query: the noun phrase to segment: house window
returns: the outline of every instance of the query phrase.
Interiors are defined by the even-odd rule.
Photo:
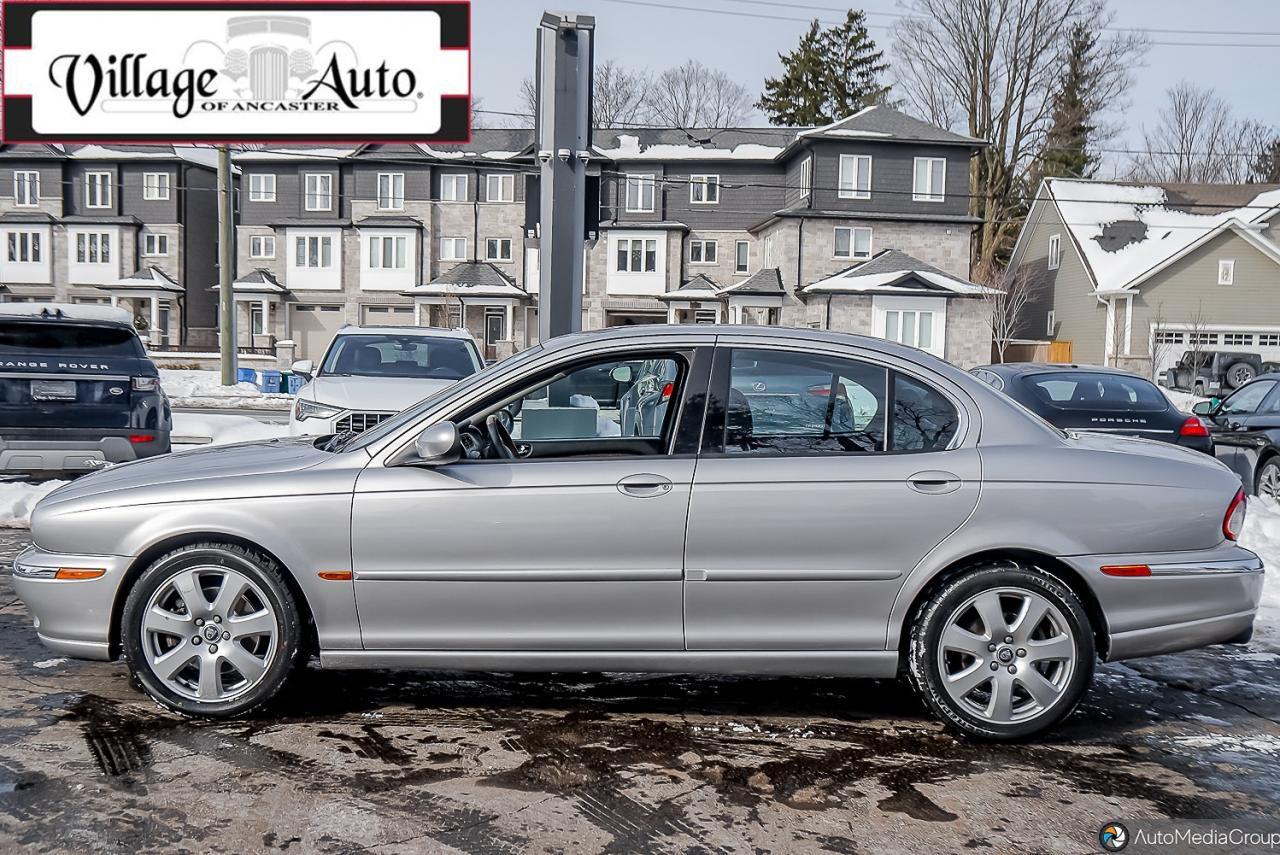
[[[87,233],[83,232],[76,235],[76,257],[77,263],[86,264],[105,264],[110,262],[110,233]]]
[[[944,158],[914,158],[913,201],[941,202],[945,200],[945,184],[946,162]]]
[[[834,258],[867,259],[871,257],[872,251],[872,229],[868,227],[835,227],[834,232]]]
[[[810,156],[800,163],[799,172],[799,186],[802,198],[807,199],[810,197],[812,188],[812,176],[813,158]]]
[[[110,208],[112,204],[112,172],[88,172],[85,176],[85,208]]]
[[[16,263],[39,263],[42,259],[41,232],[16,232],[12,231],[7,234],[8,256],[8,261]]]
[[[149,233],[144,235],[144,247],[143,254],[150,256],[167,256],[169,253],[169,236],[165,234],[157,234]]]
[[[1223,259],[1218,261],[1218,276],[1217,281],[1219,285],[1232,285],[1234,282],[1234,270],[1235,260]]]
[[[505,238],[498,239],[492,238],[486,239],[486,260],[493,261],[508,262],[512,260],[512,240]]]
[[[745,274],[749,272],[749,252],[750,246],[748,241],[740,240],[735,242],[735,274]]]
[[[407,239],[403,236],[370,236],[368,246],[369,267],[375,269],[404,269],[406,265],[406,255]]]
[[[1280,346],[1280,334],[1258,334],[1258,345],[1262,347],[1273,347]]]
[[[689,259],[691,264],[715,264],[717,259],[717,242],[709,240],[690,240],[690,255]]]
[[[622,239],[617,242],[616,268],[618,272],[657,272],[657,239]]]
[[[884,339],[921,349],[940,357],[944,356],[944,345],[947,304],[944,298],[890,297],[875,297],[873,301],[873,332]]]
[[[272,235],[255,235],[250,237],[250,257],[255,258],[275,258],[275,237]]]
[[[379,210],[399,210],[404,208],[404,173],[379,173],[377,180],[377,206]]]
[[[440,176],[440,201],[466,201],[468,193],[468,176],[464,174],[445,174]]]
[[[259,173],[249,175],[249,200],[255,202],[274,202],[276,198],[276,175]]]
[[[487,174],[486,179],[486,199],[490,202],[509,202],[514,201],[514,174]]]
[[[263,335],[265,330],[265,322],[263,312],[263,306],[259,303],[251,303],[249,309],[251,334],[256,336]]]
[[[150,201],[162,201],[170,199],[170,189],[171,175],[166,172],[149,172],[143,174],[143,199]]]
[[[332,238],[328,236],[312,236],[297,236],[295,242],[295,266],[310,268],[332,268]]]
[[[304,175],[305,188],[304,207],[306,211],[332,211],[332,185],[333,175],[325,173],[312,173]]]
[[[870,198],[872,157],[863,155],[841,155],[839,161],[839,198],[865,199]]]
[[[1253,346],[1253,335],[1248,333],[1223,333],[1223,346]]]
[[[625,211],[630,212],[654,212],[655,180],[654,175],[634,175],[627,177],[625,192]]]
[[[442,237],[440,245],[440,260],[445,261],[458,261],[467,259],[467,239],[462,237]]]
[[[16,207],[35,207],[39,204],[40,192],[39,173],[35,171],[14,171],[14,203]]]
[[[910,311],[888,310],[885,314],[885,339],[928,350],[932,345],[932,335],[933,313],[929,311],[914,312]]]
[[[1052,338],[1055,334],[1056,325],[1055,310],[1048,310],[1046,317],[1046,335]]]
[[[1061,260],[1061,236],[1058,234],[1050,236],[1048,246],[1048,260],[1047,265],[1049,270],[1055,270],[1059,268]]]
[[[690,202],[696,204],[713,204],[718,203],[719,199],[720,180],[718,175],[692,175],[690,182]]]

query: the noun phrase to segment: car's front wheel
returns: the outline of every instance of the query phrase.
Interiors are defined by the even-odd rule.
[[[1255,492],[1258,496],[1269,498],[1280,503],[1280,457],[1271,457],[1258,470]]]
[[[176,549],[159,558],[140,575],[128,593],[122,617],[122,647],[129,666],[145,691],[162,705],[184,714],[223,717],[242,715],[261,707],[281,690],[299,659],[304,642],[298,606],[280,568],[267,557],[231,544],[202,543]]]
[[[1083,697],[1092,679],[1095,652],[1091,627],[1083,606],[1068,586],[1052,576],[1011,563],[979,567],[946,583],[924,604],[912,626],[908,662],[909,677],[927,706],[946,724],[970,736],[993,740],[1017,740],[1042,732],[1064,720]]]

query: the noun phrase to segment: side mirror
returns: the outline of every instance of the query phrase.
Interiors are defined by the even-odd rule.
[[[414,448],[417,458],[414,463],[436,466],[449,464],[457,461],[461,456],[462,450],[456,425],[450,421],[445,421],[430,426],[423,430],[414,441]]]
[[[1192,413],[1198,416],[1205,416],[1209,415],[1216,404],[1216,401],[1212,400],[1197,402],[1192,408]]]
[[[291,372],[296,375],[303,377],[306,381],[312,381],[314,374],[314,364],[312,360],[308,359],[293,362],[291,368]]]
[[[628,383],[632,381],[632,368],[628,365],[619,365],[610,371],[610,376],[612,380],[618,383]]]

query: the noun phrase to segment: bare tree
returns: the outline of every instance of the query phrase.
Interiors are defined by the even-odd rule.
[[[750,114],[752,99],[745,86],[731,79],[724,72],[706,67],[696,60],[690,60],[683,64],[667,69],[653,81],[649,98],[650,118],[656,123],[681,128],[705,127],[722,128],[741,125]]]
[[[992,341],[999,363],[1005,362],[1007,348],[1026,324],[1026,311],[1038,295],[1039,289],[1029,270],[1007,269],[999,274],[989,285],[989,291],[983,294],[992,334]]]
[[[1210,88],[1202,88],[1184,80],[1167,90],[1168,103],[1161,111],[1155,129],[1144,130],[1143,152],[1133,158],[1130,176],[1136,180],[1199,183],[1243,183],[1252,176],[1252,160],[1270,134],[1269,129],[1255,121],[1237,119],[1227,101]]]
[[[1164,329],[1167,324],[1163,303],[1159,302],[1155,307],[1150,324],[1149,352],[1151,361],[1150,375],[1153,382],[1160,383],[1161,366],[1165,361],[1170,352],[1169,332]]]
[[[1201,369],[1207,364],[1210,358],[1210,353],[1206,348],[1208,341],[1207,327],[1208,321],[1202,302],[1198,302],[1195,312],[1190,316],[1186,325],[1187,329],[1187,346],[1186,353],[1189,357],[1190,369],[1189,390],[1200,395],[1203,389],[1198,387]]]
[[[629,69],[612,60],[606,60],[595,67],[593,74],[593,122],[596,127],[605,128],[644,122],[649,111],[648,98],[651,81],[649,71]]]
[[[1072,30],[1079,23],[1098,31],[1113,20],[1104,0],[904,0],[906,14],[895,26],[895,63],[897,86],[910,108],[932,123],[955,128],[989,143],[970,163],[970,213],[982,219],[974,245],[974,279],[992,282],[1017,233],[1035,166],[1044,155],[1054,98],[1069,49]],[[1091,89],[1086,97],[1099,108],[1120,109],[1131,72],[1147,49],[1144,35],[1122,32],[1098,40],[1092,63]]]

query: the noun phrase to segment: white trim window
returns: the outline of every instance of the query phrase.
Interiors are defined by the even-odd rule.
[[[635,213],[650,213],[655,211],[655,177],[653,174],[627,176],[625,186],[625,211]]]
[[[276,253],[275,250],[275,235],[251,235],[249,244],[250,248],[249,253],[251,258],[274,258]]]
[[[333,267],[333,238],[327,235],[298,235],[295,239],[295,267],[306,268],[327,269]]]
[[[404,173],[378,173],[377,178],[377,210],[400,210],[404,209],[405,193],[405,178]]]
[[[871,192],[872,156],[841,154],[839,160],[839,189],[838,194],[840,198],[855,199],[870,199]]]
[[[514,175],[510,173],[503,174],[499,173],[486,174],[486,200],[490,202],[514,202]]]
[[[802,198],[806,200],[810,198],[812,191],[813,158],[811,154],[803,160],[799,166],[799,187]]]
[[[249,175],[249,200],[253,202],[276,202],[276,175],[272,173],[254,173]]]
[[[486,241],[486,260],[493,262],[508,262],[512,261],[512,240],[509,238],[488,238]]]
[[[1051,309],[1047,311],[1046,318],[1046,336],[1051,338],[1055,335],[1056,325],[1056,311]]]
[[[170,199],[171,185],[171,175],[167,172],[145,172],[143,176],[143,199],[149,201],[166,201]]]
[[[1230,285],[1234,284],[1234,277],[1235,259],[1219,259],[1218,264],[1217,285]]]
[[[869,259],[872,254],[872,244],[873,230],[868,227],[834,227],[833,254],[834,258],[851,259]]]
[[[40,175],[38,171],[15,171],[13,175],[14,187],[13,195],[15,207],[37,207],[40,200]]]
[[[84,207],[89,208],[110,208],[112,204],[112,172],[86,172],[85,177],[85,190]]]
[[[9,231],[7,235],[7,260],[12,263],[38,263],[42,261],[41,233],[37,231]]]
[[[80,264],[109,264],[111,259],[110,233],[101,233],[81,232],[76,234],[76,261]]]
[[[1061,234],[1054,234],[1049,237],[1048,245],[1047,266],[1048,270],[1055,270],[1059,269],[1061,262]]]
[[[647,273],[657,272],[657,239],[621,239],[617,241],[616,256],[616,272]]]
[[[745,274],[749,273],[750,259],[750,242],[746,240],[739,240],[735,242],[735,266],[734,270],[735,274]]]
[[[717,263],[717,242],[713,240],[691,239],[689,250],[689,264],[704,264],[711,265]]]
[[[144,241],[143,246],[143,255],[148,256],[169,256],[169,238],[168,234],[148,233],[143,236]]]
[[[407,238],[403,236],[381,235],[371,235],[368,240],[368,266],[372,269],[402,269],[406,268],[407,248]]]
[[[331,211],[333,207],[333,175],[329,173],[305,173],[304,178],[304,210],[309,211]]]
[[[440,175],[440,201],[455,202],[462,202],[467,200],[468,194],[468,175],[459,173],[450,173]]]
[[[943,356],[945,342],[946,300],[942,298],[884,297],[874,297],[873,302],[874,331],[881,338],[924,350],[938,356]]]
[[[913,174],[913,201],[940,202],[945,201],[946,158],[915,157],[914,161]]]
[[[440,240],[440,261],[462,261],[467,259],[467,238],[463,237],[442,237]]]
[[[690,175],[690,204],[715,204],[719,203],[720,178],[719,174]]]

